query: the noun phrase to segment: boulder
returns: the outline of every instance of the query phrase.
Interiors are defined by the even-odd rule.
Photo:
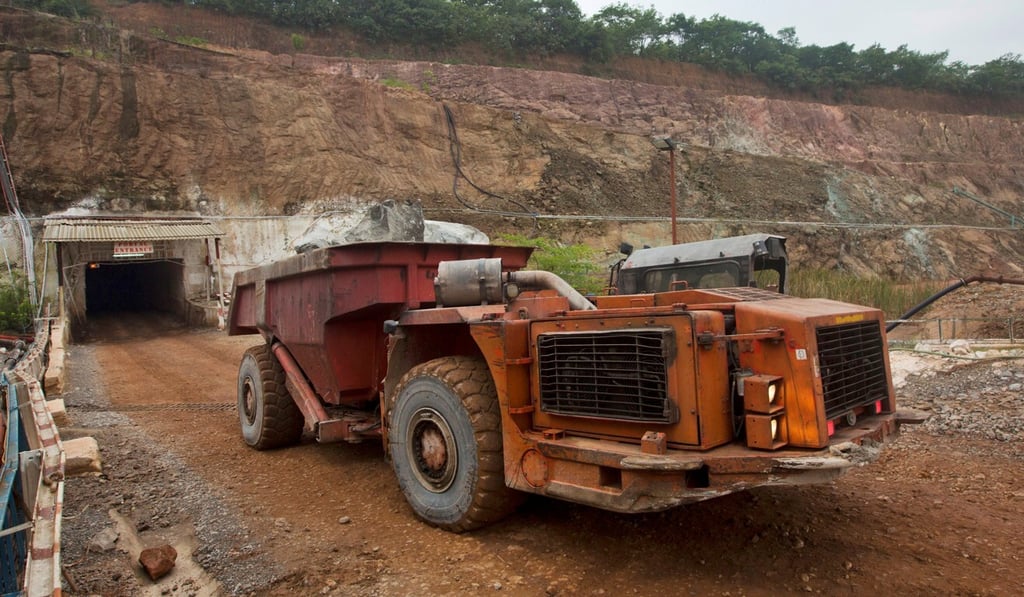
[[[94,438],[88,436],[69,440],[62,442],[66,457],[65,472],[68,477],[102,473],[102,465],[98,443]]]
[[[425,220],[423,238],[424,242],[443,243],[476,244],[489,244],[490,240],[487,235],[475,227],[459,223]]]
[[[423,241],[424,222],[421,203],[411,200],[401,201],[387,200],[379,203],[371,205],[362,211],[348,212],[331,212],[318,217],[293,244],[297,253],[304,253],[315,249],[342,244],[376,241]]]
[[[424,220],[421,203],[410,200],[401,201],[387,200],[372,205],[362,210],[329,212],[317,218],[293,244],[295,251],[300,253],[331,246],[361,242],[383,241],[476,244],[489,244],[489,237],[474,227],[458,223]]]
[[[177,555],[177,553],[173,546],[165,543],[164,545],[145,549],[140,553],[139,562],[144,569],[151,580],[156,581],[166,575],[174,568]]]

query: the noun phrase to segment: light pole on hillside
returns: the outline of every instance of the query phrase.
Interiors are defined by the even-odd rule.
[[[651,143],[656,149],[669,152],[670,158],[671,210],[671,221],[672,243],[673,245],[678,243],[677,234],[677,204],[676,173],[675,156],[676,150],[680,144],[669,137],[651,137]]]

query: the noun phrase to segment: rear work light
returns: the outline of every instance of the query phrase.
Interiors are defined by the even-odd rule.
[[[766,450],[774,450],[785,446],[788,442],[785,413],[785,400],[782,377],[773,375],[750,375],[741,378],[741,391],[744,402],[746,435],[748,447]]]
[[[750,375],[742,379],[742,393],[744,400],[744,407],[747,412],[766,414],[773,414],[784,410],[784,398],[782,388],[782,377],[770,375]]]
[[[745,422],[748,447],[765,450],[775,450],[787,445],[788,439],[784,413],[780,412],[773,415],[749,414],[745,415]]]

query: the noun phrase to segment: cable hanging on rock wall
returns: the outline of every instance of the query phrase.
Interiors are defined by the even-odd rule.
[[[30,302],[34,307],[41,301],[36,292],[36,282],[34,258],[33,241],[29,222],[21,210],[19,201],[16,193],[12,174],[10,170],[5,146],[2,135],[0,135],[0,189],[7,207],[11,215],[17,223],[22,246],[24,262],[23,266],[27,277]]]
[[[538,213],[531,210],[524,204],[516,200],[504,197],[486,190],[474,183],[464,172],[461,165],[461,144],[458,138],[457,129],[453,113],[447,104],[442,104],[444,110],[449,136],[449,148],[455,171],[453,179],[453,193],[459,203],[466,208],[476,212],[509,217],[532,217],[536,226]],[[464,179],[472,188],[486,197],[510,203],[517,207],[522,211],[512,211],[484,208],[473,205],[459,194],[458,186],[460,178]]]

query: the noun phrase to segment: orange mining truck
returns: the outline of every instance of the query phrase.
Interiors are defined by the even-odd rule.
[[[620,512],[656,511],[759,486],[826,482],[878,453],[874,444],[895,436],[900,423],[916,419],[896,413],[882,311],[828,300],[803,299],[749,287],[680,290],[587,298],[548,271],[522,271],[531,250],[513,247],[382,242],[328,247],[240,273],[235,277],[230,334],[261,334],[266,342],[245,352],[238,377],[238,409],[244,441],[258,450],[298,443],[305,432],[317,442],[380,440],[411,508],[424,521],[451,531],[467,531],[497,520],[512,512],[525,494],[533,493]]]

